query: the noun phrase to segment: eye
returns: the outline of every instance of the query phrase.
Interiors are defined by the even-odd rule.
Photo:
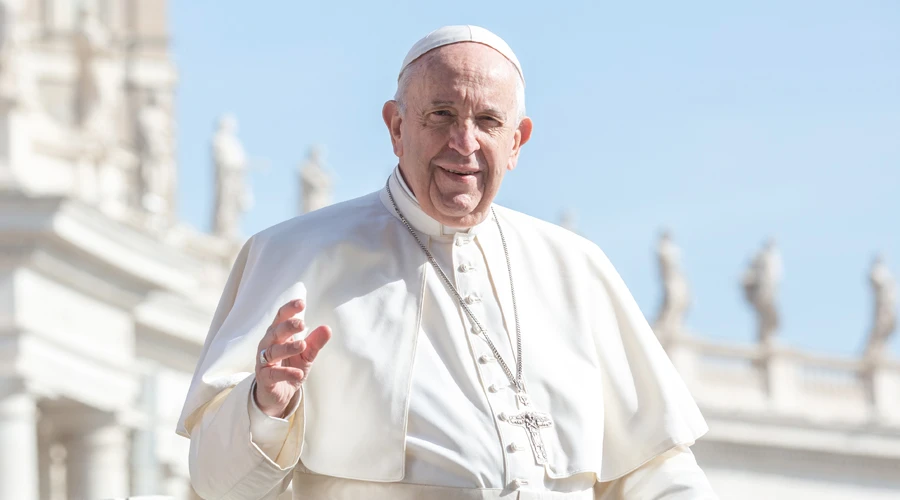
[[[438,110],[433,112],[434,115],[441,117],[451,117],[452,115],[451,111],[449,110]]]
[[[496,118],[492,116],[489,116],[485,115],[487,116],[482,116],[478,118],[479,121],[487,125],[492,126],[497,126],[502,125],[502,124],[499,119]]]

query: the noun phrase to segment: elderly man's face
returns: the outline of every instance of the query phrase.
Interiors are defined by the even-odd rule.
[[[395,154],[399,157],[400,170],[424,211],[443,224],[455,227],[470,227],[485,219],[506,171],[515,168],[521,146],[529,139],[532,127],[530,119],[517,120],[516,81],[519,76],[512,64],[492,48],[476,43],[459,43],[442,47],[428,53],[406,71],[413,71],[404,97],[405,109],[401,112],[395,100],[385,103],[383,117],[390,130]]]

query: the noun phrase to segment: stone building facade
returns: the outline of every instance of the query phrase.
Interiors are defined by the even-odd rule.
[[[169,53],[166,0],[0,0],[0,291],[0,499],[31,500],[95,499],[154,494],[185,500],[196,498],[188,486],[187,441],[172,432],[219,295],[239,243],[230,230],[209,235],[186,226],[177,219],[173,97],[178,78]],[[706,414],[712,431],[694,449],[722,499],[838,498],[895,499],[900,492],[900,362],[889,356],[832,358],[793,350],[775,341],[743,346],[711,343],[683,329],[675,312],[659,323],[660,338]],[[234,174],[245,167],[233,140],[226,137],[227,153],[222,160]],[[304,189],[329,183],[311,183],[307,164]],[[228,221],[239,215],[219,206]],[[684,297],[672,297],[669,304],[685,304]],[[687,289],[678,282],[665,290]]]

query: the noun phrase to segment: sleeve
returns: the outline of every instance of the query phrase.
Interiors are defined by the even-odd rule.
[[[256,384],[255,380],[250,390],[250,395],[248,399],[248,408],[250,424],[250,432],[252,441],[270,458],[277,456],[290,432],[290,419],[295,414],[302,396],[302,388],[288,406],[288,410],[283,418],[272,417],[264,413],[259,407],[254,396]]]
[[[286,420],[286,434],[281,442],[274,442],[277,438],[278,426],[274,427],[276,436],[269,436],[272,441],[261,446],[254,442],[251,430],[251,390],[255,379],[251,376],[215,399],[206,407],[191,429],[190,464],[191,485],[202,498],[209,500],[251,500],[274,499],[287,488],[291,478],[291,472],[299,461],[303,431],[303,412],[299,410]]]
[[[266,245],[255,237],[248,241],[238,255],[213,318],[178,424],[177,432],[190,439],[189,466],[192,486],[201,497],[207,499],[240,500],[274,499],[288,487],[293,469],[300,461],[305,426],[305,415],[301,396],[293,404],[293,411],[287,419],[274,419],[265,415],[255,407],[251,392],[254,382],[254,357],[258,343],[280,305],[293,298],[307,298],[302,282],[280,287],[272,280],[273,270],[263,265],[262,250]]]
[[[708,430],[707,425],[689,390],[672,364],[623,281],[607,258],[597,249],[593,262],[600,286],[595,288],[594,331],[595,346],[602,372],[604,423],[602,463],[598,481],[607,482],[624,476],[679,445],[690,446]]]
[[[625,476],[609,482],[599,483],[595,486],[595,500],[718,500],[704,473],[697,464],[693,454],[687,446],[679,446],[653,459]]]

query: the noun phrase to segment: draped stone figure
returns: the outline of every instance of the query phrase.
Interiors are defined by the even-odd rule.
[[[102,60],[110,48],[110,36],[105,26],[100,23],[92,7],[87,4],[81,4],[79,11],[79,24],[74,36],[77,72],[73,109],[75,125],[87,131],[98,139],[105,138],[113,133],[114,125],[111,121],[114,95],[114,89],[110,88],[110,83],[104,81],[101,75]]]
[[[774,240],[769,240],[764,247],[753,259],[743,278],[743,286],[746,299],[754,309],[757,315],[758,335],[758,342],[765,346],[770,346],[774,342],[776,333],[780,323],[777,302],[777,288],[781,280],[782,270],[781,258],[775,246]]]
[[[661,236],[657,250],[660,276],[663,284],[663,301],[654,326],[660,336],[667,338],[684,332],[684,319],[691,302],[690,291],[686,277],[681,266],[681,251],[672,239],[671,235],[667,230]]]
[[[869,276],[869,280],[872,288],[874,303],[874,310],[872,327],[869,334],[865,353],[867,358],[874,359],[882,358],[886,353],[888,341],[896,328],[897,316],[897,305],[896,282],[889,269],[885,263],[883,257],[879,255],[874,260]]]
[[[160,104],[158,94],[152,93],[138,114],[138,152],[140,161],[141,193],[140,204],[150,214],[156,223],[162,222],[171,212],[174,195],[173,191],[175,179],[175,166],[173,150],[174,133],[170,116]]]
[[[212,154],[215,170],[216,199],[214,208],[213,227],[214,234],[228,238],[237,238],[239,233],[240,216],[252,206],[252,196],[246,181],[247,159],[242,144],[236,135],[238,126],[235,118],[230,115],[224,115],[220,119],[212,141]]]
[[[577,232],[577,219],[574,211],[570,210],[564,210],[560,216],[560,220],[559,224],[560,226],[573,232]]]
[[[321,163],[321,152],[319,148],[314,147],[309,150],[307,159],[300,169],[302,200],[302,213],[306,213],[323,208],[331,204],[332,188],[332,182],[331,177],[323,167]]]
[[[21,29],[19,18],[21,8],[19,0],[2,0],[0,4],[0,101],[16,101],[20,99],[22,91],[21,85],[23,69],[18,54],[18,48]]]

